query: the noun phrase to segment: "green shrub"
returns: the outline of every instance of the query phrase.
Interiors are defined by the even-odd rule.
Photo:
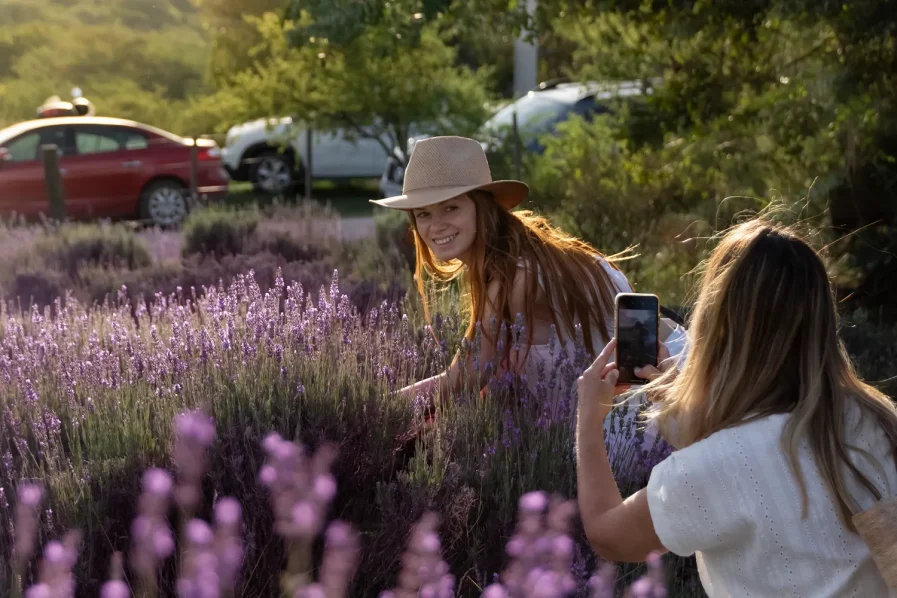
[[[841,335],[859,373],[864,380],[874,385],[897,401],[897,325],[885,323],[882,319],[874,317],[866,310],[860,309],[844,317],[841,331]]]
[[[95,266],[112,267],[133,270],[148,266],[152,261],[148,248],[132,231],[121,225],[104,225],[70,224],[48,231],[33,247],[35,258],[46,268],[53,269],[75,278],[84,266]]]
[[[188,217],[183,228],[184,241],[183,252],[184,257],[196,254],[220,256],[240,254],[248,247],[259,224],[260,218],[257,210],[237,210],[217,208],[194,211]]]
[[[397,251],[406,259],[409,269],[413,269],[415,264],[415,252],[410,222],[406,213],[396,210],[378,210],[374,215],[375,227],[375,236],[376,242],[381,251]]]
[[[32,305],[36,305],[40,310],[51,304],[58,298],[63,296],[66,290],[72,286],[71,280],[65,275],[57,271],[45,269],[27,269],[13,275],[10,281],[3,289],[3,300],[11,302],[17,307],[25,309]]]

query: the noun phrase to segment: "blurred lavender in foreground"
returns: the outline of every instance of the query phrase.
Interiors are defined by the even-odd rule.
[[[321,445],[309,459],[303,446],[284,440],[279,434],[271,433],[265,439],[263,445],[267,458],[259,474],[260,482],[269,489],[275,520],[274,531],[287,542],[288,564],[282,578],[282,589],[288,595],[295,595],[297,591],[311,583],[312,564],[311,559],[312,543],[324,528],[329,507],[336,493],[336,482],[329,470],[336,458],[336,449],[328,444]]]
[[[275,520],[273,531],[287,543],[288,561],[281,579],[282,595],[295,598],[346,598],[350,593],[361,551],[359,536],[349,523],[337,520],[327,524],[327,514],[337,490],[331,468],[337,456],[335,447],[324,443],[309,457],[304,447],[272,433],[262,442],[267,459],[259,473],[260,482],[268,488]],[[138,512],[131,529],[130,567],[136,575],[136,595],[141,598],[154,598],[160,594],[159,569],[172,555],[176,546],[168,519],[173,497],[183,513],[197,511],[202,499],[201,482],[206,473],[206,451],[215,438],[214,424],[203,412],[197,411],[176,416],[174,460],[178,469],[177,486],[168,471],[150,468],[143,476]],[[519,499],[517,526],[506,548],[510,561],[496,582],[484,589],[483,598],[560,598],[573,594],[578,588],[572,572],[575,548],[570,526],[576,514],[575,501],[537,491],[525,494]],[[222,497],[214,504],[214,525],[193,517],[181,525],[180,554],[176,591],[179,598],[229,598],[238,594],[244,551],[241,535],[242,508],[234,498]],[[394,589],[381,592],[381,598],[452,598],[456,591],[456,581],[442,555],[438,513],[426,512],[412,528]],[[81,538],[80,532],[74,531],[44,546],[35,583],[23,594],[27,598],[73,598],[75,594],[74,567]],[[34,553],[43,491],[39,486],[22,483],[19,488],[16,509],[15,567],[20,579]],[[625,591],[628,598],[668,598],[661,557],[653,553],[648,560],[648,572]],[[590,598],[615,597],[616,567],[604,562],[589,583]],[[124,579],[120,554],[113,556],[112,578],[101,587],[100,598],[127,598],[131,589]],[[313,580],[312,543],[324,532],[324,553],[317,580]]]
[[[62,541],[51,541],[44,546],[43,558],[40,564],[38,575],[38,583],[30,587],[25,593],[25,598],[75,598],[75,583],[72,570],[77,560],[77,552],[81,539],[81,534],[77,531],[71,531],[65,535]]]
[[[158,566],[174,552],[175,546],[173,535],[167,519],[173,483],[170,473],[160,469],[150,469],[143,475],[142,492],[138,504],[138,515],[131,525],[131,541],[130,562],[138,577],[137,596],[151,598],[158,594]]]
[[[398,585],[394,590],[382,592],[379,598],[413,598],[419,596],[423,598],[451,598],[454,594],[454,577],[450,574],[448,565],[442,560],[440,539],[437,529],[440,520],[437,514],[428,511],[412,529],[407,549],[402,556],[402,568],[398,577]]]
[[[18,488],[15,512],[13,562],[13,597],[21,596],[24,572],[26,567],[36,548],[36,537],[40,523],[39,509],[43,499],[43,489],[36,484],[22,483]]]
[[[575,502],[554,497],[550,498],[543,492],[529,492],[519,500],[517,529],[507,545],[510,563],[501,575],[501,587],[494,584],[484,591],[491,597],[506,596],[510,598],[521,598],[527,596],[543,598],[554,598],[568,595],[576,589],[576,583],[571,573],[574,550],[574,543],[569,534],[571,519],[576,513]]]

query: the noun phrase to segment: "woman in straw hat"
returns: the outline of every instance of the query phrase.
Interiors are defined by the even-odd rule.
[[[510,211],[527,198],[528,187],[519,181],[493,181],[485,153],[478,141],[460,137],[435,137],[418,142],[407,165],[402,196],[372,201],[380,206],[407,211],[410,217],[416,250],[416,282],[429,319],[426,289],[430,278],[443,282],[461,276],[469,319],[465,337],[476,347],[465,363],[457,359],[447,371],[402,389],[410,397],[430,397],[437,393],[455,393],[469,384],[481,391],[493,372],[476,364],[499,363],[501,368],[522,374],[528,387],[538,397],[554,405],[555,415],[572,415],[569,393],[574,390],[575,378],[610,339],[612,332],[615,294],[633,291],[624,274],[595,248],[551,226],[546,219],[527,211]],[[664,319],[666,343],[676,355],[684,344],[684,330],[668,336],[675,326]],[[554,369],[570,373],[563,379],[550,380]],[[577,324],[581,326],[580,351],[576,351]]]
[[[692,342],[684,368],[659,375],[645,389],[657,408],[650,413],[666,437],[673,438],[677,451],[653,468],[647,487],[623,501],[607,463],[602,425],[618,391],[612,341],[579,380],[577,438],[578,502],[586,534],[599,557],[612,561],[641,562],[650,552],[667,550],[681,556],[696,554],[702,583],[709,597],[881,597],[891,595],[884,579],[895,580],[894,508],[888,498],[897,495],[897,410],[890,399],[858,378],[839,337],[836,304],[824,263],[808,243],[794,231],[757,218],[732,228],[709,256],[690,323]]]

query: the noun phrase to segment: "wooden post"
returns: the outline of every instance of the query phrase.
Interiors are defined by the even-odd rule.
[[[521,169],[521,156],[520,137],[519,133],[517,112],[515,110],[513,114],[512,129],[513,127],[513,156],[514,160],[515,178],[520,181],[522,176]]]
[[[305,169],[304,173],[305,177],[305,199],[309,201],[312,197],[312,187],[313,183],[312,170],[312,160],[313,132],[310,126],[307,129],[305,155]]]
[[[52,220],[61,221],[65,219],[64,190],[61,172],[59,165],[59,152],[58,148],[55,144],[41,145],[42,158],[45,176],[45,182],[49,203],[49,215]]]
[[[193,143],[190,149],[190,171],[189,190],[190,196],[188,201],[188,205],[195,206],[198,200],[198,138],[193,136]]]

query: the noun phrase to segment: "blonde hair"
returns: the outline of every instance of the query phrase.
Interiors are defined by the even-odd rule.
[[[897,410],[887,396],[859,380],[838,334],[838,315],[829,277],[822,259],[801,236],[791,229],[758,218],[732,228],[709,256],[689,328],[693,343],[682,371],[676,374],[675,368],[644,388],[659,407],[653,414],[661,431],[679,448],[693,444],[718,431],[773,414],[791,413],[781,438],[782,448],[801,489],[801,505],[805,514],[808,497],[797,453],[803,440],[808,440],[824,483],[836,501],[841,522],[854,531],[851,517],[858,505],[846,490],[844,465],[853,477],[879,500],[882,494],[848,457],[849,442],[843,417],[850,402],[857,402],[864,417],[871,416],[883,427],[893,450],[897,441]]]
[[[576,322],[581,322],[586,349],[594,355],[596,342],[592,337],[592,327],[614,313],[614,288],[609,276],[597,261],[602,254],[589,244],[554,227],[544,218],[527,211],[510,212],[499,205],[487,191],[471,191],[468,195],[476,206],[476,236],[472,248],[473,256],[466,268],[459,260],[444,263],[437,260],[417,231],[413,213],[409,212],[416,251],[416,280],[428,322],[431,314],[426,289],[428,279],[444,282],[461,276],[469,322],[465,335],[468,340],[473,340],[477,323],[481,321],[483,334],[489,339],[490,322],[482,322],[486,306],[488,284],[494,281],[499,281],[499,294],[493,308],[503,322],[513,322],[517,314],[510,313],[510,292],[515,276],[523,263],[530,273],[526,280],[525,309],[523,314],[527,346],[531,342],[534,320],[534,307],[540,284],[548,301],[553,323],[559,334],[566,333],[572,339]],[[610,341],[602,324],[599,328],[603,342]],[[614,257],[605,257],[610,264]],[[491,342],[497,343],[498,338],[490,338]]]

